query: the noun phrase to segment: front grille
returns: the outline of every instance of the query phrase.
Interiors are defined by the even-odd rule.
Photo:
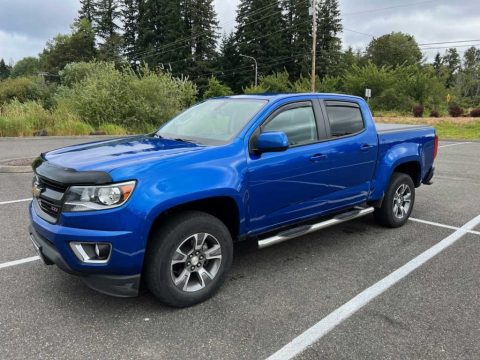
[[[68,187],[63,184],[50,180],[45,178],[39,177],[39,183],[45,187],[53,190],[59,192],[64,193],[66,190],[67,188]]]
[[[51,216],[56,219],[58,216],[61,210],[61,206],[57,205],[56,204],[45,199],[40,197],[38,200],[41,209],[45,212]]]
[[[64,194],[67,189],[67,185],[50,180],[43,177],[37,177],[38,185],[41,190],[38,198],[37,199],[38,210],[40,210],[38,215],[44,219],[55,224],[61,211]]]

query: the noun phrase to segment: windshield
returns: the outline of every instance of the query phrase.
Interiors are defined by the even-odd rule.
[[[156,135],[166,138],[187,140],[205,144],[222,144],[227,142],[234,138],[262,107],[267,102],[263,100],[245,99],[228,99],[214,99],[205,101],[194,106],[181,113],[168,122],[158,131]]]

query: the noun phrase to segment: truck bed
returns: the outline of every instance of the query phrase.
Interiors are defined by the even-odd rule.
[[[413,130],[418,129],[429,128],[429,126],[427,125],[411,125],[405,124],[375,123],[376,129],[377,129],[377,133],[384,133],[402,131]]]

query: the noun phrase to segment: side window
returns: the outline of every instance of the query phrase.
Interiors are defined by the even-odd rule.
[[[330,124],[331,136],[336,137],[354,134],[361,131],[364,127],[364,124],[360,108],[356,106],[343,105],[336,103],[333,105],[329,105],[327,101],[326,108]]]
[[[307,106],[295,108],[281,112],[277,115],[264,126],[262,130],[263,132],[270,131],[280,131],[285,132],[288,137],[290,145],[294,146],[313,142],[318,139],[316,124],[313,107],[307,105]]]

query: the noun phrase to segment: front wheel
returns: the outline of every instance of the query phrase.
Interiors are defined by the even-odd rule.
[[[410,176],[403,173],[394,173],[380,208],[375,209],[374,216],[377,222],[383,226],[392,227],[399,227],[405,224],[411,213],[413,208],[415,197],[415,186]]]
[[[189,211],[178,215],[170,219],[153,234],[146,256],[146,265],[145,269],[146,283],[150,291],[161,301],[171,306],[178,307],[192,306],[209,298],[216,292],[225,279],[226,274],[232,263],[233,247],[230,233],[224,224],[217,218],[205,213],[193,211]]]

